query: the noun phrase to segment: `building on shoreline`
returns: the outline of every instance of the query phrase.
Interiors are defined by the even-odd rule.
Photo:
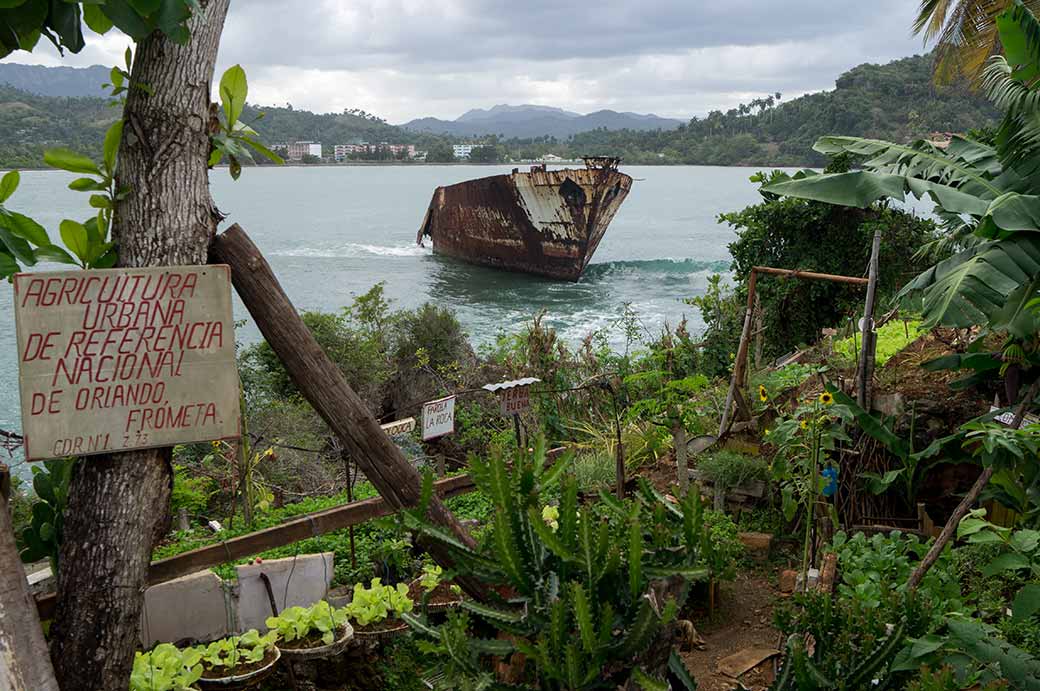
[[[453,154],[456,159],[469,159],[473,149],[479,147],[479,144],[464,143],[462,144],[453,144]]]
[[[305,141],[298,141],[285,144],[275,144],[270,147],[273,151],[280,152],[284,152],[284,159],[291,161],[302,161],[305,156],[313,156],[321,160],[323,155],[321,142]]]
[[[405,158],[414,159],[417,155],[416,146],[411,144],[391,144],[387,142],[381,142],[377,144],[365,142],[360,142],[349,144],[338,144],[334,146],[334,160],[340,162],[352,156],[365,157],[372,156],[378,159],[393,158]]]

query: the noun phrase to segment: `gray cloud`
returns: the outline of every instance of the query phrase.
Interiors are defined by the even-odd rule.
[[[860,62],[883,62],[923,50],[909,30],[915,4],[906,0],[876,0],[870,3],[827,0],[731,0],[722,3],[693,0],[607,0],[582,4],[557,0],[351,0],[238,0],[232,4],[221,47],[220,68],[238,62],[248,69],[252,101],[329,111],[358,106],[397,122],[424,115],[453,118],[468,108],[504,103],[532,102],[585,111],[608,107],[684,118],[735,105],[741,100],[780,90],[788,97],[832,87],[836,76]],[[65,64],[116,63],[124,42],[108,36]],[[34,54],[20,60],[57,64],[55,59]]]

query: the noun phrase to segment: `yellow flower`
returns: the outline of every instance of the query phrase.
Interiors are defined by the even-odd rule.
[[[820,394],[819,399],[820,403],[826,405],[830,405],[834,401],[833,395],[829,392],[826,391]]]
[[[800,421],[800,425],[802,429],[807,429],[808,427],[808,421],[804,419]]]
[[[770,433],[770,430],[768,429],[767,428],[764,432],[764,433],[767,437]]]
[[[763,385],[759,385],[758,390],[760,401],[764,402],[768,401],[768,394],[766,389]]]

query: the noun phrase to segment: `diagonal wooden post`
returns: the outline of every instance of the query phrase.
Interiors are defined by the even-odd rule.
[[[396,509],[414,507],[419,503],[421,492],[421,476],[384,432],[375,418],[348,384],[339,368],[325,354],[298,314],[263,256],[241,227],[236,224],[212,241],[209,258],[215,263],[225,263],[231,267],[232,283],[265,339],[279,358],[296,387],[326,422],[349,454],[387,502]],[[465,544],[475,548],[475,543],[459,522],[437,497],[432,497],[428,509],[428,517],[454,534]],[[481,600],[486,599],[486,592],[478,580],[460,573],[453,579],[470,595]],[[450,553],[438,544],[427,546],[432,557],[448,569],[453,565]]]
[[[19,558],[7,502],[7,493],[0,497],[0,564],[4,564],[0,571],[0,689],[15,691],[59,691],[35,604],[29,591],[24,569]],[[0,466],[0,485],[8,475],[7,466]]]

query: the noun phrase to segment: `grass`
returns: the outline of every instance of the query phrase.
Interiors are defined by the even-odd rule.
[[[876,367],[882,366],[885,362],[920,336],[920,320],[904,321],[894,319],[877,330]],[[855,361],[859,338],[858,334],[852,337],[840,340],[834,342],[834,352],[850,361]]]

